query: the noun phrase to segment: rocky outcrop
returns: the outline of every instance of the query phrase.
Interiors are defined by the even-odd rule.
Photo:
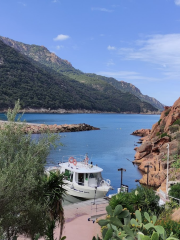
[[[131,135],[140,136],[140,137],[144,137],[150,134],[151,130],[149,129],[142,129],[134,131]]]
[[[84,123],[80,124],[68,124],[60,125],[54,124],[54,125],[36,124],[30,124],[26,123],[24,128],[24,132],[26,133],[39,134],[49,132],[53,133],[68,132],[88,131],[91,130],[99,130],[99,128],[94,127],[90,125]],[[0,127],[3,128],[3,125],[7,123],[2,121],[0,123]]]
[[[148,181],[148,185],[155,187],[163,186],[166,182],[167,172],[167,157],[168,153],[167,144],[169,145],[169,180],[178,179],[180,178],[179,169],[175,168],[173,164],[180,158],[180,145],[179,141],[180,133],[180,97],[171,108],[166,106],[160,117],[160,120],[154,124],[151,130],[147,129],[147,130],[143,129],[137,130],[132,134],[137,136],[141,136],[142,145],[140,147],[136,147],[135,150],[136,151],[134,163],[138,164],[138,168],[144,173],[142,178],[140,181],[141,184],[147,184],[147,173],[148,169],[147,166],[149,166]]]

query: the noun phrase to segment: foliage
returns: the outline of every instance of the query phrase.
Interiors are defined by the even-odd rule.
[[[180,183],[176,183],[178,184],[175,184],[170,187],[169,194],[170,196],[180,199]]]
[[[49,204],[45,201],[46,197],[45,186],[43,179],[44,179],[44,168],[46,163],[46,159],[52,146],[56,146],[56,142],[59,135],[46,133],[45,135],[41,135],[38,139],[32,138],[31,134],[24,134],[23,129],[26,123],[15,122],[13,121],[19,108],[19,102],[17,102],[13,111],[9,109],[7,114],[8,122],[1,128],[0,135],[0,204],[1,228],[6,239],[10,239],[20,234],[25,234],[33,239],[39,232],[42,237],[45,233],[50,221],[49,212]]]
[[[164,136],[169,136],[170,137],[167,133],[163,133],[162,135],[161,133],[161,138],[166,137]]]
[[[172,167],[177,169],[180,168],[180,155],[177,154],[173,156],[173,159],[176,161],[171,164]]]
[[[158,122],[158,125],[160,125],[160,123],[162,120],[161,118]]]
[[[165,230],[168,236],[169,235],[170,235],[172,231],[173,231],[175,238],[176,236],[179,240],[180,238],[180,221],[178,222],[172,220],[168,217],[169,218],[162,219],[157,221],[156,224],[161,225]]]
[[[177,125],[173,125],[169,126],[169,129],[171,133],[173,133],[179,131],[179,126]]]
[[[50,215],[50,223],[46,232],[46,234],[49,240],[53,240],[53,233],[55,226],[56,222],[58,221],[59,224],[61,224],[60,231],[60,237],[62,236],[62,232],[64,223],[64,213],[62,205],[62,201],[63,197],[65,194],[65,189],[63,188],[64,182],[63,180],[64,176],[65,175],[58,173],[60,172],[49,172],[51,173],[45,175],[43,179],[44,181],[45,200],[48,207],[48,211]]]
[[[110,84],[116,88],[123,92],[127,92],[131,93],[136,96],[140,99],[142,100],[140,101],[145,101],[149,103],[156,108],[160,110],[164,110],[164,106],[159,102],[146,95],[143,95],[138,88],[137,88],[130,83],[129,83],[122,81],[118,81],[115,79],[111,77],[107,77],[95,74],[93,74],[87,73],[89,74],[85,74],[92,79],[96,78],[94,79],[102,80]]]
[[[131,112],[156,111],[157,109],[150,104],[141,100],[137,97],[130,93],[126,93],[122,92],[105,81],[89,77],[89,76],[74,68],[66,61],[59,59],[56,61],[51,61],[50,57],[51,53],[46,48],[33,45],[28,45],[24,48],[22,43],[14,42],[15,45],[26,57],[5,44],[0,39],[0,47],[1,55],[3,59],[3,63],[0,68],[1,81],[0,98],[1,108],[12,106],[14,99],[21,99],[23,108],[44,108],[57,109],[61,108],[66,109],[82,109],[115,112]]]
[[[180,141],[180,133],[179,131],[176,135],[176,140]],[[178,145],[178,147],[179,147],[179,146]]]
[[[158,204],[159,200],[159,196],[157,196],[153,190],[149,188],[142,186],[137,186],[136,189],[135,189],[128,193],[120,193],[112,197],[109,203],[113,210],[119,204],[126,208],[132,213],[136,212],[134,211],[140,208],[143,212],[148,211],[148,209],[152,209],[155,211],[153,212],[160,213],[158,212],[162,210],[161,209]]]
[[[177,125],[175,124],[180,125],[180,119],[177,119],[173,124],[173,125]]]
[[[162,134],[164,131],[165,125],[164,123],[160,125],[160,130]]]
[[[166,233],[163,227],[158,225],[155,225],[157,218],[154,214],[151,218],[147,212],[145,212],[143,217],[139,210],[136,210],[132,219],[131,215],[128,210],[124,209],[121,205],[117,205],[115,209],[113,210],[110,205],[106,207],[107,215],[106,219],[102,220],[99,220],[98,223],[102,228],[102,234],[103,240],[118,239],[137,240],[135,239],[141,240],[145,240],[172,239],[178,239],[173,237],[171,232],[169,239],[166,237]],[[146,222],[142,220],[145,218]],[[148,233],[150,232],[150,229],[152,233]],[[96,240],[95,236],[94,239]]]
[[[165,116],[168,116],[171,110],[171,108],[170,108],[165,112]]]
[[[158,133],[157,131],[156,136],[160,136],[161,135],[159,131]]]

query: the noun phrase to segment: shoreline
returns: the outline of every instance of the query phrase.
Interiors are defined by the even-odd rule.
[[[151,115],[160,115],[161,113],[161,111],[160,111],[154,112],[156,111],[150,112],[150,111],[146,113],[144,112],[136,113],[138,112],[113,112],[103,111],[93,110],[79,109],[73,110],[59,109],[55,110],[40,108],[42,109],[34,109],[28,108],[30,109],[23,109],[19,111],[19,113],[34,114],[34,113],[41,114],[45,114],[43,113],[50,114],[134,114]],[[0,110],[0,113],[7,113],[8,109],[2,109],[4,110]]]
[[[54,133],[71,132],[87,131],[94,130],[100,130],[100,128],[94,127],[90,125],[84,123],[76,124],[68,124],[58,125],[56,124],[52,125],[40,124],[32,123],[20,122],[16,122],[14,123],[20,124],[24,124],[25,126],[23,129],[24,133],[28,133],[37,134],[45,133],[49,132]],[[4,125],[8,123],[8,121],[4,121],[0,120],[0,129],[3,128]]]

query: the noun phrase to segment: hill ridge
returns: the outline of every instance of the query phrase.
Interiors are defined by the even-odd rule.
[[[1,41],[0,42],[0,57],[1,61],[0,70],[1,81],[0,98],[1,109],[13,106],[15,100],[20,99],[24,108],[37,108],[64,109],[73,110],[78,109],[82,110],[82,109],[99,111],[104,112],[132,112],[136,113],[154,111],[158,110],[145,102],[141,102],[138,98],[131,94],[127,93],[123,93],[104,81],[101,81],[101,90],[98,89],[98,84],[96,87],[96,80],[92,79],[92,84],[84,84],[80,81],[77,81],[61,73],[56,71],[52,68],[32,59],[18,51]],[[62,64],[72,69],[69,63],[62,61]],[[35,52],[39,51],[39,47],[32,45]],[[38,57],[31,52],[30,52],[34,57]],[[39,54],[42,54],[42,46]],[[76,70],[81,76],[82,76],[80,71]],[[20,46],[24,48],[24,45]],[[43,48],[46,52],[46,48]]]
[[[41,63],[54,69],[54,70],[67,76],[78,81],[88,84],[92,81],[88,77],[98,79],[112,85],[114,87],[118,90],[119,90],[125,93],[126,92],[133,94],[141,100],[149,103],[159,110],[164,110],[164,105],[154,98],[147,95],[143,95],[139,89],[135,86],[133,84],[125,82],[126,81],[118,81],[115,79],[110,77],[110,78],[98,75],[91,73],[84,73],[81,71],[77,69],[75,69],[69,61],[62,59],[55,54],[50,52],[45,46],[40,46],[33,44],[31,45],[20,42],[4,37],[0,36],[0,38],[3,42],[19,51],[25,55]],[[91,83],[91,86],[100,90],[104,87],[102,82],[97,83],[97,81],[93,81],[93,83]]]

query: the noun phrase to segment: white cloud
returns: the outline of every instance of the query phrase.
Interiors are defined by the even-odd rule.
[[[169,75],[168,72],[174,72],[174,75],[178,75],[180,78],[180,34],[168,34],[164,35],[155,35],[149,36],[144,40],[140,40],[136,41],[136,46],[133,48],[122,48],[118,49],[118,54],[124,56],[126,60],[140,60],[145,62],[149,62],[160,66],[160,68],[164,75]]]
[[[110,45],[106,48],[109,50],[115,50],[117,49],[113,46],[110,46]]]
[[[116,79],[125,81],[129,81],[131,82],[133,80],[141,80],[145,81],[143,80],[152,81],[150,82],[155,81],[161,81],[161,79],[150,77],[142,76],[140,73],[132,71],[125,71],[111,72],[103,71],[105,72],[100,72],[96,73],[99,75],[103,75],[104,76],[116,78]]]
[[[59,35],[55,38],[52,40],[57,41],[61,41],[66,40],[71,37],[67,36],[69,35],[65,35],[61,34]]]
[[[175,4],[179,6],[180,6],[180,0],[175,0]]]
[[[106,8],[96,8],[92,7],[91,9],[92,11],[96,11],[109,12],[110,13],[114,11]]]
[[[20,4],[24,7],[25,7],[27,6],[28,5],[22,2],[17,2]]]
[[[62,45],[57,45],[56,48],[58,50],[63,49],[65,47]]]
[[[115,65],[115,64],[111,58],[106,64],[108,66],[110,66]]]

